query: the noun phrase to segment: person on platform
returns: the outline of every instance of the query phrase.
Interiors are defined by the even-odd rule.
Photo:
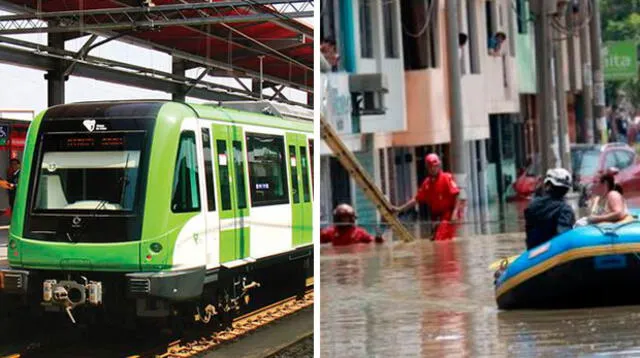
[[[565,201],[565,196],[571,187],[572,179],[570,172],[562,168],[556,168],[547,170],[543,183],[543,194],[539,196],[535,196],[524,211],[526,234],[526,246],[528,250],[540,245],[550,240],[556,236],[572,229],[575,222],[575,215],[573,210],[569,204]]]
[[[357,217],[354,208],[347,204],[340,204],[334,209],[333,213],[334,225],[321,230],[321,243],[331,243],[335,246],[342,246],[360,243],[369,243],[373,241],[377,243],[383,243],[383,238],[379,235],[375,237],[371,235],[363,228],[357,226],[355,222]]]
[[[10,172],[7,179],[9,186],[8,190],[10,207],[13,208],[15,200],[16,189],[18,182],[21,169],[21,164],[19,160],[15,158],[10,160]]]
[[[459,199],[460,190],[455,181],[452,174],[442,170],[440,158],[436,154],[432,153],[425,156],[425,163],[428,175],[422,183],[418,191],[415,196],[403,205],[393,208],[395,212],[402,212],[410,208],[414,207],[416,203],[424,204],[429,207],[432,219],[437,223],[431,240],[436,241],[454,239],[456,228],[451,223],[452,220],[457,220],[461,219],[462,209],[464,205],[464,201]]]

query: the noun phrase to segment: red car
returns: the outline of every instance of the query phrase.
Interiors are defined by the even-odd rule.
[[[572,171],[574,178],[574,188],[578,190],[586,189],[590,190],[594,184],[596,184],[599,176],[606,168],[615,167],[621,170],[631,167],[637,160],[637,156],[633,148],[624,143],[610,143],[606,144],[571,144]],[[533,163],[523,171],[512,185],[512,190],[513,194],[507,197],[507,200],[522,200],[529,199],[533,193],[540,178],[542,173],[540,168],[539,157],[535,157]],[[638,170],[640,176],[640,168]]]
[[[627,204],[630,207],[640,207],[640,164],[638,163],[620,171],[615,177],[615,182],[622,187]],[[599,183],[594,185],[592,191],[595,193],[602,194],[602,188]]]

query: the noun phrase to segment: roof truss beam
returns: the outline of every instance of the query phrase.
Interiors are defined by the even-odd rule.
[[[307,7],[291,6],[292,3],[310,3],[314,1],[276,0],[255,0],[250,3],[245,1],[207,2],[199,2],[182,4],[162,5],[151,7],[120,7],[116,8],[49,12],[39,12],[15,15],[0,16],[0,34],[10,34],[99,31],[140,29],[147,30],[166,26],[193,25],[271,21],[287,18],[313,17],[313,10],[298,11]],[[285,13],[277,11],[265,12],[261,9],[267,5],[277,5],[284,6]],[[50,20],[55,20],[56,24],[46,24]],[[196,12],[200,15],[194,15],[194,10],[202,10]]]
[[[254,100],[258,98],[254,93],[236,88],[203,81],[201,80],[208,71],[207,69],[196,79],[190,78],[130,64],[86,55],[83,60],[78,53],[8,37],[0,36],[0,42],[22,47],[31,50],[26,50],[0,45],[0,62],[47,71],[58,69],[58,63],[62,60],[64,64],[75,63],[71,74],[103,81],[127,85],[152,90],[162,91],[170,93],[178,93],[188,88],[189,96],[208,100],[223,101]],[[288,100],[280,102],[296,105],[305,105],[298,102]]]

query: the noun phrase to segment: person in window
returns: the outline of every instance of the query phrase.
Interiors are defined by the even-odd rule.
[[[459,51],[458,53],[461,71],[462,70],[464,69],[464,56],[463,49],[466,44],[468,40],[468,38],[467,34],[463,33],[459,33]]]
[[[338,68],[338,65],[340,57],[337,51],[336,42],[333,38],[325,38],[322,42],[320,47],[321,53],[325,58],[330,65],[332,72],[336,72]]]
[[[575,216],[573,210],[565,200],[565,196],[571,187],[572,178],[570,173],[566,169],[560,168],[556,168],[547,170],[543,183],[544,194],[533,198],[527,207],[524,212],[526,232],[526,243],[527,251],[546,242],[558,235],[572,229],[575,222]]]
[[[589,224],[604,223],[602,222],[617,223],[624,222],[632,219],[625,200],[624,200],[622,187],[615,182],[615,176],[619,171],[617,168],[613,167],[608,169],[600,178],[600,183],[604,185],[604,195],[595,197],[591,206],[591,214],[587,217],[578,220],[575,226],[584,226]]]
[[[468,35],[464,33],[459,33],[459,49],[461,50],[466,44],[468,40]]]
[[[354,208],[347,204],[340,204],[334,209],[333,213],[334,225],[321,230],[321,243],[333,243],[334,246],[342,246],[360,243],[369,243],[373,241],[377,243],[382,243],[384,239],[380,236],[376,236],[375,238],[364,229],[355,225],[355,221],[357,217]]]
[[[489,39],[488,48],[489,55],[494,56],[501,56],[502,54],[503,45],[506,39],[506,34],[503,32],[498,32],[495,34]]]

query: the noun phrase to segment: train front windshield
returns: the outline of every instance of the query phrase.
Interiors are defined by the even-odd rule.
[[[33,208],[35,212],[61,211],[89,211],[131,212],[135,210],[140,162],[142,156],[144,137],[144,131],[131,131],[127,132],[83,133],[49,133],[44,135],[40,154],[39,175],[37,179],[36,196]]]

